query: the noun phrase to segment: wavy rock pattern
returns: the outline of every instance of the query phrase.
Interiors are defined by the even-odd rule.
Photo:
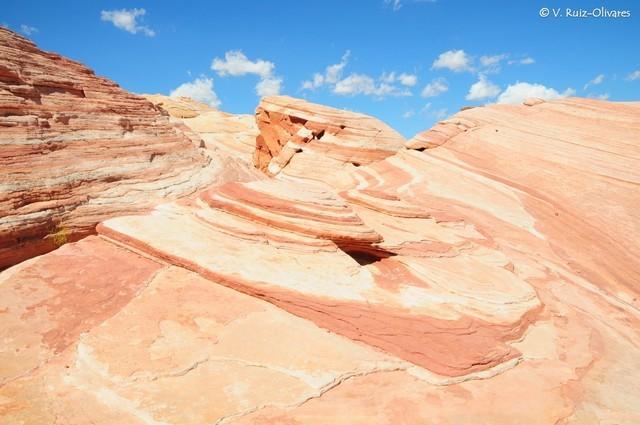
[[[194,142],[205,138],[205,156],[233,169],[196,195],[163,203],[151,209],[107,219],[97,226],[97,234],[0,272],[0,423],[149,424],[588,424],[640,422],[640,314],[638,302],[640,181],[640,105],[570,98],[546,103],[535,98],[520,106],[494,105],[462,111],[407,142],[392,136],[379,143],[366,134],[391,134],[373,120],[287,98],[267,98],[258,110],[257,163],[273,177],[254,175],[247,171],[240,134],[220,112],[184,99],[153,99]],[[324,130],[333,140],[329,144],[317,133],[307,140],[286,140],[292,135]],[[359,140],[376,148],[357,150]],[[332,176],[321,176],[335,166]]]
[[[105,218],[143,210],[163,200],[190,194],[213,180],[215,168],[208,157],[198,147],[200,140],[193,141],[178,128],[170,124],[167,116],[143,98],[124,91],[111,81],[94,75],[93,71],[78,63],[55,54],[41,51],[31,42],[4,28],[0,28],[0,197],[0,269],[55,248],[69,240],[76,240],[93,232],[96,224]]]
[[[206,149],[213,153],[224,154],[245,165],[252,164],[252,160],[255,149],[255,140],[259,133],[254,116],[229,114],[188,98],[176,98],[160,95],[145,95],[143,96],[160,108],[167,111],[170,116],[197,134],[203,141]]]

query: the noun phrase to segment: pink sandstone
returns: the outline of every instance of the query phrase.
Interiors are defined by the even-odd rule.
[[[337,171],[344,167],[358,166],[382,159],[395,153],[404,143],[403,137],[385,124],[374,118],[361,114],[332,108],[285,96],[272,96],[263,98],[256,111],[256,121],[261,134],[257,137],[254,158],[256,167],[274,176],[287,166],[290,175],[305,174],[308,179],[311,172],[321,180],[323,174]]]
[[[97,76],[89,69],[78,63],[55,54],[41,51],[33,43],[6,29],[0,27],[0,103],[2,107],[0,124],[0,269],[55,248],[65,242],[79,239],[93,232],[96,224],[106,218],[145,209],[163,200],[190,194],[213,180],[214,170],[211,159],[198,146],[201,140],[194,142],[178,128],[169,123],[168,117],[144,98],[128,93],[109,80]]]
[[[94,235],[0,272],[0,423],[149,424],[575,424],[640,423],[640,339],[639,282],[640,174],[640,105],[572,98],[546,102],[534,98],[521,105],[492,105],[462,111],[405,143],[374,120],[288,98],[264,98],[257,115],[259,132],[255,159],[271,177],[253,175],[245,167],[244,147],[234,146],[232,119],[185,99],[154,99],[189,139],[205,139],[207,158],[228,158],[220,164],[236,171],[219,174],[194,196],[163,202],[143,212],[129,210],[100,222]],[[333,133],[329,144],[304,130]],[[364,127],[390,136],[373,142]],[[365,138],[373,150],[356,148]],[[331,179],[320,176],[336,166]]]

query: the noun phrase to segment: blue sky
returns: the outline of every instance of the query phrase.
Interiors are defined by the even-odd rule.
[[[28,36],[44,49],[57,52],[82,62],[135,93],[184,93],[191,94],[232,113],[253,113],[260,98],[256,92],[285,94],[377,116],[409,137],[464,106],[496,102],[516,102],[527,94],[551,97],[573,94],[621,101],[640,100],[640,3],[633,1],[493,1],[429,0],[223,1],[162,2],[158,1],[52,1],[5,0],[0,11],[0,23]],[[608,12],[628,10],[631,17],[565,17],[567,8],[591,11],[604,5]],[[539,15],[543,6],[551,11],[546,19]]]

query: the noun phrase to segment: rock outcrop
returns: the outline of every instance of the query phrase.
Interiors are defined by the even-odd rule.
[[[68,241],[76,240],[93,232],[96,224],[106,218],[146,209],[163,200],[190,194],[211,181],[214,170],[210,159],[198,147],[200,140],[193,141],[178,128],[169,122],[169,118],[150,102],[123,90],[111,81],[97,76],[83,65],[55,54],[41,51],[33,43],[6,29],[0,28],[0,190],[0,269],[55,248]]]
[[[351,168],[371,163],[392,155],[402,147],[405,141],[401,135],[382,122],[372,117],[357,113],[328,107],[285,96],[272,96],[263,98],[256,111],[256,119],[260,134],[256,139],[254,163],[258,168],[273,176],[282,172],[286,168],[285,175],[325,181],[327,175],[338,172],[347,166]]]
[[[224,112],[188,98],[182,97],[177,98],[160,95],[143,95],[161,109],[166,110],[170,116],[176,119],[198,135],[204,141],[206,149],[214,154],[223,154],[248,167],[253,164],[253,154],[255,150],[256,138],[259,134],[254,115],[237,115]]]
[[[144,212],[130,212],[101,221],[94,235],[0,272],[0,423],[255,424],[587,424],[640,422],[640,289],[640,243],[635,235],[640,227],[640,105],[581,99],[532,100],[523,105],[495,105],[464,110],[406,143],[366,116],[363,125],[304,102],[278,97],[276,109],[259,108],[256,158],[271,177],[233,179],[230,174],[192,196],[166,201]],[[155,101],[198,139],[196,119],[219,113],[184,99]],[[209,131],[208,159],[223,150],[231,158],[243,156],[223,129]],[[280,160],[290,142],[301,148],[286,163]],[[307,130],[319,132],[306,141],[286,139]],[[384,136],[381,142],[364,130],[376,127]],[[321,178],[321,171],[337,166],[334,178]],[[225,127],[226,118],[202,122]]]

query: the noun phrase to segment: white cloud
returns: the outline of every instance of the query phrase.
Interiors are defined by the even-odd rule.
[[[402,6],[402,4],[401,0],[385,0],[385,3],[391,5],[394,11],[395,11],[399,10]]]
[[[424,97],[434,97],[439,95],[447,91],[448,91],[448,86],[446,80],[443,78],[436,78],[426,85],[422,91],[421,96]]]
[[[469,92],[466,96],[466,100],[479,100],[491,98],[496,97],[501,91],[500,87],[494,84],[486,78],[486,76],[482,74],[479,75],[479,80],[471,86]]]
[[[388,96],[410,96],[412,92],[395,84],[397,83],[405,87],[411,87],[417,83],[417,76],[413,74],[392,72],[390,73],[383,73],[378,79],[374,78],[369,75],[360,73],[352,73],[343,79],[344,68],[348,65],[348,60],[350,56],[350,51],[346,51],[339,63],[327,66],[324,73],[314,73],[310,80],[303,81],[301,86],[302,90],[314,90],[323,86],[329,86],[334,94],[345,96],[366,95],[382,98]]]
[[[412,87],[416,85],[417,83],[417,76],[414,74],[401,73],[398,77],[398,81],[403,85],[408,87]]]
[[[384,0],[384,3],[391,6],[393,9],[393,11],[397,11],[401,8],[403,4],[403,0]],[[438,0],[412,0],[413,3],[434,3]]]
[[[21,24],[20,29],[20,31],[24,34],[28,36],[38,33],[40,31],[35,27],[24,24]]]
[[[213,89],[213,79],[202,76],[191,82],[184,83],[172,91],[171,90],[170,97],[176,97],[185,96],[217,108],[221,103]]]
[[[337,64],[330,65],[326,68],[325,77],[324,75],[325,82],[332,83],[336,83],[340,78],[344,69],[348,62],[348,59],[350,55],[350,50],[347,50],[343,55],[340,62]]]
[[[147,26],[141,25],[137,22],[138,18],[142,18],[146,13],[146,9],[122,9],[120,10],[101,11],[101,20],[113,23],[115,27],[126,31],[133,34],[140,32],[147,36],[151,37],[155,36],[155,32]]]
[[[312,90],[319,87],[324,83],[324,76],[318,73],[315,73],[312,80],[307,80],[302,82],[301,88],[304,90]]]
[[[529,56],[528,56],[521,59],[513,59],[508,61],[509,66],[510,65],[530,65],[535,63],[535,59]]]
[[[595,99],[604,100],[608,100],[610,96],[610,94],[609,93],[605,93],[599,94],[589,93],[587,96],[587,97]]]
[[[241,76],[249,74],[257,75],[263,79],[269,77],[275,69],[274,63],[260,59],[253,61],[249,60],[245,54],[239,50],[226,52],[224,60],[215,57],[210,68],[215,71],[221,76],[225,76],[229,75],[234,76]]]
[[[432,69],[448,69],[455,72],[470,71],[472,70],[472,59],[462,50],[449,50],[439,55],[432,65]]]
[[[506,54],[499,54],[497,55],[485,55],[480,57],[480,63],[482,67],[482,72],[487,73],[496,73],[500,72],[501,68],[501,63],[509,56]]]
[[[371,77],[365,74],[360,74],[354,73],[337,82],[333,88],[333,93],[340,95],[354,96],[357,95],[369,95],[381,98],[387,96],[410,96],[411,94],[407,89],[403,90],[393,85],[383,81],[383,82],[378,83]]]
[[[534,84],[523,82],[519,82],[508,86],[500,95],[497,100],[498,103],[518,104],[522,103],[525,99],[532,97],[535,98],[539,98],[547,100],[556,99],[569,96],[575,94],[575,89],[569,88],[561,93],[554,89],[540,84]]]
[[[414,74],[403,73],[397,74],[395,71],[390,73],[383,73],[380,79],[382,82],[390,84],[397,82],[405,86],[410,87],[414,86],[417,82],[417,76]]]
[[[431,101],[423,105],[425,106],[419,110],[420,114],[440,120],[445,118],[448,116],[448,112],[447,108],[433,109]]]
[[[630,81],[632,81],[640,79],[640,69],[638,70],[636,70],[629,74],[626,79]]]
[[[260,96],[266,96],[277,95],[280,93],[282,82],[282,78],[272,77],[268,77],[263,79],[257,83],[256,87],[256,93]]]
[[[226,51],[224,59],[216,58],[212,61],[211,68],[220,76],[234,76],[255,75],[261,78],[255,87],[256,93],[260,96],[278,95],[281,90],[283,79],[274,75],[275,67],[275,63],[260,59],[252,61],[240,50]]]
[[[601,84],[604,80],[605,77],[604,74],[599,74],[591,80],[585,84],[583,90],[587,90],[588,87],[597,85]]]
[[[490,56],[486,55],[480,57],[480,62],[483,67],[487,67],[498,64],[508,56],[505,54],[501,54],[499,55],[494,55]]]
[[[432,116],[436,117],[435,118],[440,120],[445,118],[449,115],[448,110],[447,108],[442,108],[432,111]]]
[[[350,76],[338,82],[334,88],[334,93],[339,94],[350,95],[362,93],[372,93],[375,89],[375,83],[372,77],[361,74],[351,74]]]
[[[411,110],[407,110],[407,111],[403,113],[402,117],[405,119],[407,119],[413,117],[415,114],[415,112],[412,108]]]
[[[325,84],[335,84],[341,77],[344,69],[348,62],[348,59],[350,55],[350,51],[348,49],[343,55],[339,63],[327,66],[324,74],[316,73],[313,76],[312,80],[307,80],[302,83],[302,89],[313,90],[320,87]]]
[[[420,109],[420,113],[423,114],[425,114],[431,110],[432,104],[431,102],[427,102],[424,106],[424,107]]]

